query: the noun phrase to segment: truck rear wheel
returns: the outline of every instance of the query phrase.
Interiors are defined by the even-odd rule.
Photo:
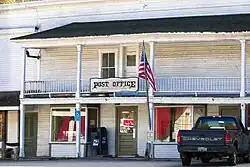
[[[231,166],[236,166],[237,162],[237,155],[235,150],[231,155],[229,155],[228,161],[228,165]]]
[[[192,157],[187,153],[183,153],[181,156],[182,165],[185,166],[190,166],[191,165],[191,161]]]

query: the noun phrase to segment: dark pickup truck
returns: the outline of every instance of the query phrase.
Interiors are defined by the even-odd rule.
[[[245,128],[240,120],[235,117],[229,116],[205,116],[203,117],[199,117],[194,127],[190,130],[180,130],[177,135],[178,151],[180,153],[180,157],[182,161],[182,166],[190,166],[192,158],[200,159],[204,163],[209,163],[210,160],[214,158],[220,158],[218,159],[227,158],[228,166],[235,166],[237,162],[237,157],[242,157],[245,162],[248,162],[249,158],[250,135],[249,131]]]

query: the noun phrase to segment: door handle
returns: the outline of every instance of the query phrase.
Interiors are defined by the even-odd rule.
[[[134,127],[133,130],[133,136],[134,140],[136,137],[135,134],[136,134],[135,130],[136,131]]]

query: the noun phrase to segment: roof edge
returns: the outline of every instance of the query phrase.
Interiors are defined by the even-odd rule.
[[[38,0],[36,1],[24,2],[20,3],[8,4],[0,4],[0,11],[14,10],[25,9],[37,7],[49,6],[58,5],[63,5],[72,4],[81,3],[98,2],[102,2],[106,0],[75,0],[67,1],[49,0]]]
[[[35,35],[40,34],[41,34],[55,30],[56,30],[67,27],[68,26],[76,24],[82,24],[103,23],[110,24],[108,23],[123,22],[128,22],[147,21],[167,20],[184,19],[209,18],[216,18],[226,16],[226,17],[239,16],[243,16],[245,15],[250,17],[250,14],[227,14],[223,15],[217,15],[199,16],[189,16],[179,17],[175,17],[153,18],[139,19],[135,19],[117,20],[100,21],[88,22],[74,22],[60,26],[49,29],[42,31],[27,35],[17,37],[9,39],[12,41],[26,40],[24,39],[28,37]],[[48,39],[52,39],[54,38],[50,38]],[[209,31],[204,31],[207,32]],[[112,35],[111,33],[110,35]]]

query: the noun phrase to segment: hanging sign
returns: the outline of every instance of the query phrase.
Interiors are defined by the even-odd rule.
[[[134,127],[134,120],[132,119],[124,119],[123,121],[123,125],[126,127]]]
[[[105,79],[99,78],[91,78],[90,81],[90,91],[96,93],[114,92],[125,91],[138,91],[139,85],[139,79],[136,77],[132,78],[109,78]]]

